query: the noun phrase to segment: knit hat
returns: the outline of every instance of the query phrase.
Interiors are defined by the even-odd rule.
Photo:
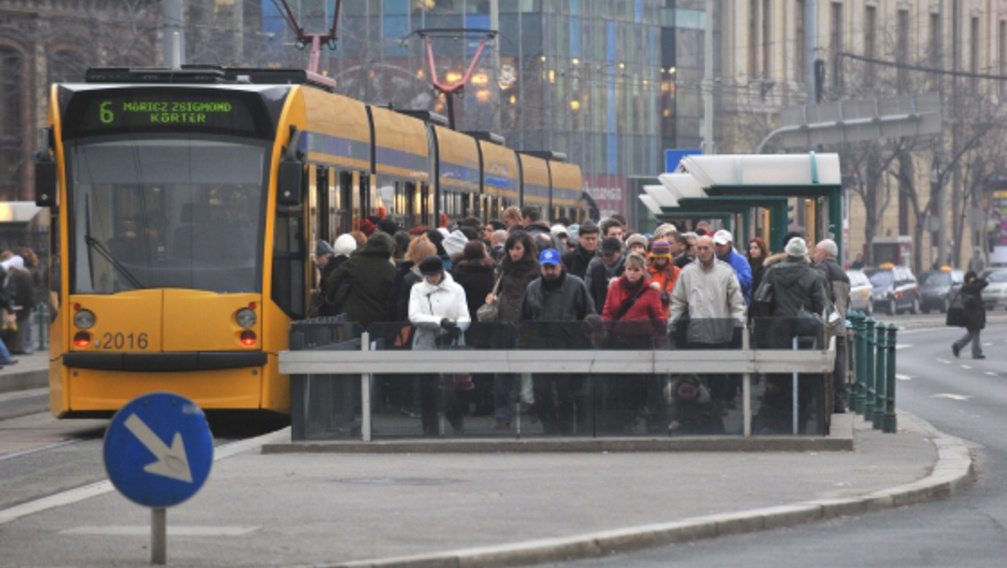
[[[461,254],[464,250],[465,246],[469,240],[460,230],[455,230],[445,237],[444,241],[442,243],[446,253],[451,257],[457,254]]]
[[[317,256],[322,256],[328,254],[334,254],[334,250],[326,241],[319,239],[316,243],[314,250],[314,254]]]
[[[649,242],[647,238],[643,235],[637,233],[632,235],[627,239],[626,244],[626,248],[630,249],[632,245],[637,244],[643,245],[645,249],[649,246]]]
[[[334,244],[333,251],[336,256],[348,256],[356,250],[358,244],[355,238],[350,233],[344,233],[337,238]]]
[[[577,231],[579,235],[583,234],[600,233],[600,229],[597,224],[590,219],[586,219],[583,223],[580,224]]]
[[[796,238],[803,238],[801,233],[794,231],[790,231],[784,235],[782,242],[784,249],[791,239]]]
[[[369,237],[375,232],[376,228],[373,222],[366,218],[359,221],[359,230],[363,233],[368,237]]]
[[[444,266],[443,261],[438,255],[429,255],[420,263],[419,268],[421,274],[425,276],[437,274],[444,271]]]
[[[565,226],[557,224],[551,227],[550,231],[552,235],[557,237],[561,236],[568,236],[567,230]]]
[[[622,244],[618,238],[614,237],[608,237],[603,240],[600,246],[601,255],[612,255],[622,251]]]
[[[785,251],[789,256],[796,257],[804,257],[808,251],[807,245],[804,239],[800,237],[794,237],[786,244]]]
[[[651,247],[650,258],[671,258],[671,247],[669,241],[659,240],[652,243]]]

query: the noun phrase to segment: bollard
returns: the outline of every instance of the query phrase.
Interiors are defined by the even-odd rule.
[[[864,366],[865,362],[866,343],[865,342],[865,322],[866,316],[860,312],[854,312],[852,319],[854,334],[854,345],[851,351],[855,351],[854,362],[854,381],[851,402],[851,412],[859,414],[863,412],[863,408],[865,397],[865,386],[864,382],[866,371]]]
[[[888,355],[886,339],[886,327],[883,322],[879,322],[875,329],[876,335],[875,374],[874,372],[875,384],[875,397],[873,415],[866,417],[871,420],[873,429],[880,430],[883,425],[885,410],[885,406],[887,383],[885,379],[886,375],[886,359]]]
[[[876,346],[875,330],[876,322],[872,317],[868,317],[865,322],[865,342],[866,344],[864,366],[865,370],[864,383],[865,387],[864,394],[865,395],[862,413],[865,420],[872,420],[876,396],[874,379]]]
[[[886,378],[887,386],[886,391],[885,412],[882,431],[885,433],[897,433],[897,418],[895,410],[896,368],[895,351],[896,353],[896,340],[897,326],[893,324],[889,324],[887,332],[887,340],[886,345],[888,353],[886,359],[887,368],[886,373]]]

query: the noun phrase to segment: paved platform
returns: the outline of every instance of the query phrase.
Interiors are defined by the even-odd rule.
[[[5,365],[0,368],[0,393],[26,390],[48,386],[49,356],[46,350],[29,355],[12,355],[17,360],[17,364],[11,365]]]
[[[516,452],[500,446],[498,451],[363,453],[301,451],[289,441],[289,430],[221,447],[206,486],[189,501],[168,510],[168,566],[466,567],[516,565],[602,555],[645,547],[804,523],[842,515],[859,514],[946,497],[963,489],[971,480],[972,459],[964,443],[940,433],[912,415],[900,412],[898,434],[883,434],[855,415],[834,415],[833,437],[852,439],[852,449],[742,452],[654,448],[649,451],[610,451],[598,448],[565,451]],[[48,501],[0,510],[0,566],[149,566],[151,512],[118,495],[107,481],[52,497]]]

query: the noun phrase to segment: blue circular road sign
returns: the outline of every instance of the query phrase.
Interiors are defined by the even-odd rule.
[[[143,395],[131,401],[116,413],[106,431],[103,448],[105,467],[111,482],[126,497],[138,504],[150,507],[166,507],[179,504],[194,495],[202,486],[208,477],[213,459],[213,440],[203,411],[188,398],[173,393],[160,392]]]

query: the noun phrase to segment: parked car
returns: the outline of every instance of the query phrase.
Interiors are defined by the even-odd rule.
[[[1007,268],[995,268],[984,271],[981,276],[990,283],[982,292],[982,299],[988,312],[1000,306],[1007,306]]]
[[[850,304],[849,309],[862,312],[868,315],[873,315],[873,310],[872,295],[873,287],[868,276],[862,270],[851,270],[846,272],[850,280]]]
[[[962,285],[964,276],[964,271],[944,266],[939,270],[927,271],[920,274],[919,279],[920,307],[924,314],[936,309],[945,314],[949,306],[952,293]]]
[[[873,286],[872,303],[875,311],[880,308],[887,313],[892,315],[908,310],[915,315],[920,312],[920,299],[917,280],[915,276],[908,267],[884,264],[876,268],[865,269]]]

